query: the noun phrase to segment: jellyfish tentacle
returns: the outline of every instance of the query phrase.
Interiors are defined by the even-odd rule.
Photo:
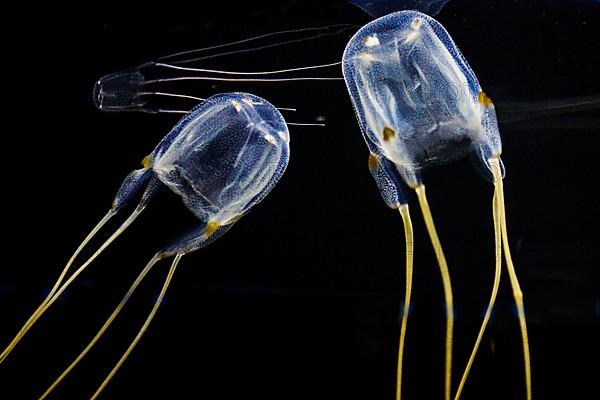
[[[249,72],[218,70],[201,68],[185,67],[164,63],[157,63],[154,65],[161,67],[182,71],[218,74],[225,75],[269,75],[280,74],[303,71],[327,68],[341,65],[342,61],[339,61],[330,63],[314,65],[298,67],[267,71],[255,71]]]
[[[452,359],[454,318],[453,301],[451,282],[448,268],[446,260],[435,226],[426,195],[424,185],[420,184],[415,189],[426,226],[438,263],[441,275],[443,285],[446,309],[446,326],[445,349],[445,371],[444,392],[446,400],[450,400]]]
[[[286,40],[278,42],[261,45],[249,48],[244,48],[237,50],[225,51],[214,54],[207,55],[179,61],[172,61],[169,63],[179,65],[192,63],[204,60],[217,58],[237,54],[246,53],[250,53],[277,47],[319,39],[330,36],[334,36],[351,29],[355,29],[356,25],[348,24],[350,25],[343,26],[332,32],[327,32],[321,33],[307,37]],[[159,59],[156,61],[164,61],[164,59]]]
[[[152,113],[152,114],[156,113],[171,114],[178,114],[185,115],[189,113],[190,112],[185,110],[165,109],[158,109],[154,111],[150,111],[147,113]]]
[[[142,337],[157,313],[159,307],[163,300],[179,262],[185,253],[178,253],[174,258],[166,278],[159,294],[153,306],[144,323],[127,349],[92,396],[90,400],[95,400],[105,388],[129,356]]]
[[[404,227],[406,250],[406,273],[405,294],[404,305],[402,315],[399,343],[397,367],[396,399],[401,400],[402,377],[404,349],[408,317],[410,307],[412,287],[413,271],[414,244],[412,224],[408,206],[407,204],[402,204],[398,209],[401,215],[403,221]]]
[[[312,27],[286,30],[267,33],[231,42],[195,49],[183,51],[158,58],[155,62],[170,60],[174,58],[221,48],[229,47],[262,39],[289,34],[293,34],[300,33],[318,31],[324,31],[336,28],[345,30],[358,27],[353,24],[333,24],[321,27]],[[193,60],[187,60],[171,61],[171,63],[183,63],[196,61],[192,59]],[[314,37],[308,37],[306,38],[295,39],[297,40],[309,40]],[[287,40],[283,42],[275,42],[276,45],[286,44]]]
[[[171,245],[157,253],[148,263],[138,276],[125,295],[97,333],[88,344],[73,361],[50,386],[38,400],[42,400],[46,398],[87,354],[95,345],[114,321],[139,285],[151,269],[157,262],[174,254],[184,254],[201,248],[216,240],[229,230],[233,224],[220,227],[213,225],[203,224],[198,228],[192,230],[189,234],[183,235]]]
[[[226,78],[206,76],[179,76],[181,77],[161,78],[145,81],[143,85],[148,85],[166,82],[187,81],[207,81],[230,82],[246,82],[275,83],[299,81],[343,81],[344,77],[300,77],[278,78]]]
[[[9,345],[6,347],[0,355],[0,364],[3,362],[23,336],[27,333],[28,327],[44,307],[54,295],[70,269],[73,263],[79,254],[107,222],[116,214],[115,210],[111,208],[89,233],[80,244],[68,261],[51,290],[46,297],[21,328]]]
[[[62,294],[66,289],[101,253],[119,236],[123,233],[126,229],[139,215],[142,212],[143,208],[137,208],[130,216],[103,244],[93,255],[68,278],[56,292],[53,296],[34,316],[29,323],[25,324],[22,333],[14,338],[10,348],[13,349],[37,321],[54,303]]]
[[[144,86],[147,82],[145,76],[150,73],[165,77],[159,69],[170,68],[185,68],[180,66],[204,60],[243,53],[247,53],[322,38],[328,36],[334,36],[359,26],[352,24],[336,24],[328,26],[313,28],[304,28],[270,33],[229,43],[198,49],[189,50],[169,55],[150,61],[129,69],[108,74],[100,77],[93,87],[93,99],[96,107],[101,110],[109,112],[126,112],[134,111],[148,113],[167,112],[147,104],[147,94],[141,94],[149,92]],[[176,59],[188,55],[195,54],[210,50],[227,47],[269,37],[291,33],[303,33],[313,31],[322,32],[315,35],[260,45],[255,47],[226,51],[184,59]]]
[[[531,377],[531,366],[528,333],[524,308],[523,295],[516,273],[509,246],[508,239],[503,186],[502,177],[502,171],[499,158],[493,158],[489,160],[494,178],[494,182],[498,196],[498,212],[501,225],[502,241],[505,259],[512,288],[521,332],[523,352],[525,377],[526,395],[527,400],[531,400],[532,396]]]
[[[160,185],[160,181],[154,177],[147,186],[142,198],[137,206],[127,219],[117,229],[84,264],[79,267],[54,293],[52,297],[45,302],[40,307],[24,325],[4,351],[0,357],[0,363],[2,363],[37,321],[54,303],[68,287],[102,252],[132,224],[142,212]],[[129,181],[126,179],[120,189],[113,204],[113,210],[120,208],[129,198],[128,194],[133,193],[127,183]]]
[[[461,395],[469,373],[475,358],[493,309],[497,295],[499,287],[501,275],[502,255],[502,251],[501,224],[499,219],[498,206],[498,198],[497,191],[495,190],[492,203],[494,228],[495,246],[495,270],[493,286],[489,302],[477,337],[460,382],[455,395],[454,400],[459,400]]]
[[[203,102],[207,100],[205,98],[189,95],[173,93],[157,91],[146,91],[142,92],[136,93],[141,96],[160,96],[178,98],[192,100],[199,102]]]
[[[129,300],[139,285],[153,267],[163,256],[157,253],[147,264],[130,287],[117,306],[97,333],[81,352],[61,374],[48,388],[39,398],[38,400],[43,400],[53,391],[87,354],[96,344],[119,314],[122,309]]]

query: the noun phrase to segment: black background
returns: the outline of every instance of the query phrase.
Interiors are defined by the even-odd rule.
[[[293,83],[194,85],[185,91],[198,96],[237,90],[255,93],[282,107],[297,107],[299,112],[284,114],[289,122],[312,122],[315,116],[326,116],[327,128],[291,127],[291,160],[286,174],[270,195],[222,239],[201,251],[183,258],[166,300],[147,334],[101,398],[231,399],[236,398],[393,398],[400,306],[403,295],[404,242],[400,217],[383,204],[366,167],[367,153],[342,82]],[[0,340],[7,343],[45,294],[78,242],[106,211],[121,180],[178,120],[174,115],[108,114],[95,110],[91,97],[92,84],[101,76],[170,53],[278,30],[341,23],[365,24],[371,18],[344,2],[285,1],[186,5],[171,1],[156,7],[148,3],[130,7],[105,3],[88,8],[30,6],[4,13],[4,209],[5,255],[0,274]],[[597,370],[600,308],[597,249],[597,195],[600,122],[597,110],[500,124],[504,148],[506,203],[511,244],[525,298],[530,334],[535,399],[599,397],[594,375]],[[438,16],[476,72],[483,88],[499,104],[600,94],[600,11],[592,2],[452,1]],[[85,345],[151,255],[195,222],[176,196],[164,191],[126,234],[101,256],[38,324],[0,369],[1,399],[35,399]],[[492,189],[465,160],[425,172],[430,203],[453,277],[457,319],[454,373],[455,386],[466,360],[491,289],[493,264]],[[413,195],[410,199],[416,238],[414,304],[409,323],[404,386],[406,399],[441,398],[443,375],[443,297],[435,260]],[[520,337],[505,273],[497,305],[463,398],[524,399]],[[90,396],[136,332],[157,293],[168,264],[159,264],[107,335],[54,394],[55,399],[82,399]],[[266,70],[339,61],[350,32],[331,38],[215,60],[205,66],[239,70]],[[341,76],[335,67],[322,76]]]

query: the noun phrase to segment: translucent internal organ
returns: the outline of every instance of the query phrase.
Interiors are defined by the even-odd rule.
[[[463,156],[474,148],[485,162],[493,154],[501,154],[501,145],[493,105],[487,99],[470,67],[446,31],[438,22],[423,14],[411,11],[405,11],[388,15],[372,22],[361,28],[349,42],[343,55],[343,72],[363,135],[371,141],[383,155],[395,164],[408,184],[414,187],[420,183],[419,170],[429,165],[444,163]]]
[[[405,10],[416,10],[424,13],[433,16],[439,13],[443,7],[449,0],[349,0],[349,3],[354,4],[373,17],[376,18],[395,12]]]
[[[289,134],[285,121],[277,109],[267,101],[251,94],[239,93],[228,93],[212,96],[185,116],[142,162],[143,168],[132,172],[127,176],[116,194],[111,208],[75,251],[48,295],[1,354],[0,363],[4,361],[37,320],[48,310],[75,279],[142,213],[159,186],[165,185],[181,196],[185,204],[201,221],[198,227],[157,252],[140,273],[118,305],[91,341],[41,396],[40,400],[46,398],[94,346],[113,322],[144,278],[158,261],[174,256],[171,267],[152,309],[133,341],[91,398],[96,399],[125,361],[148,327],[158,309],[180,260],[185,254],[208,245],[228,231],[235,222],[266,196],[284,173],[289,157]],[[79,254],[107,222],[141,193],[141,199],[131,214],[98,250],[71,274],[66,276]]]

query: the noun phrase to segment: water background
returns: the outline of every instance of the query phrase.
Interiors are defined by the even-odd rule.
[[[253,92],[282,107],[296,107],[299,112],[284,114],[290,122],[313,122],[316,116],[326,116],[327,128],[291,128],[291,161],[285,176],[269,196],[222,239],[198,253],[184,257],[165,302],[149,331],[102,398],[229,399],[242,397],[268,399],[393,399],[400,308],[404,283],[403,225],[398,214],[385,207],[367,170],[367,152],[342,82],[277,84],[201,84],[188,87],[197,96],[236,90]],[[93,108],[91,89],[98,77],[166,54],[278,30],[342,23],[365,24],[370,17],[344,2],[284,1],[184,5],[176,2],[130,6],[99,3],[92,6],[33,8],[7,15],[4,81],[4,241],[5,255],[0,274],[0,340],[5,344],[43,297],[77,243],[109,207],[118,185],[178,119],[175,115],[105,114]],[[599,352],[600,286],[597,255],[599,110],[501,124],[509,237],[525,298],[530,333],[534,394],[537,399],[598,398],[594,374]],[[484,90],[497,102],[526,102],[600,94],[600,7],[592,2],[452,1],[438,16],[474,69]],[[0,370],[2,399],[36,399],[90,338],[153,253],[195,222],[176,196],[164,191],[131,229],[101,257],[28,336]],[[430,203],[453,278],[457,318],[454,375],[457,382],[473,342],[491,287],[493,273],[492,188],[466,160],[424,172]],[[444,309],[440,278],[415,198],[410,196],[416,240],[413,306],[408,328],[405,379],[405,399],[442,398]],[[520,338],[505,270],[497,305],[463,399],[520,399],[524,397]],[[159,264],[106,337],[55,394],[57,399],[80,399],[90,395],[135,334],[156,295],[168,266]],[[349,34],[205,63],[205,67],[254,71],[339,61]],[[334,67],[326,76],[342,76]]]

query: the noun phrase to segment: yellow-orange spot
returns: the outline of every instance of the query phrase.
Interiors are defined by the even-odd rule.
[[[232,102],[233,107],[237,110],[236,111],[240,112],[242,109],[241,105],[236,101],[234,99]]]
[[[217,222],[215,221],[211,221],[209,222],[208,222],[205,228],[205,235],[208,237],[210,237],[216,230],[220,228],[221,225]]]
[[[384,141],[388,141],[396,135],[395,131],[392,129],[388,127],[385,127],[383,130],[383,137]]]
[[[141,162],[143,168],[150,168],[152,165],[153,161],[151,155],[147,155],[146,158],[145,156]]]
[[[414,18],[411,25],[412,25],[413,29],[416,29],[420,27],[422,23],[422,19],[418,17]]]
[[[281,131],[278,131],[277,133],[280,138],[285,141],[287,141],[287,137],[285,132]]]
[[[265,140],[266,140],[271,144],[273,145],[276,144],[276,141],[274,136],[270,134],[265,134],[267,135],[264,135]]]
[[[480,93],[479,91],[477,102],[487,107],[492,107],[493,105],[491,98],[489,98],[485,92],[481,91]]]
[[[375,170],[377,167],[379,163],[379,157],[376,155],[370,152],[368,160],[368,164],[369,170]]]
[[[376,36],[369,36],[364,40],[364,44],[369,47],[375,46],[381,44]]]

